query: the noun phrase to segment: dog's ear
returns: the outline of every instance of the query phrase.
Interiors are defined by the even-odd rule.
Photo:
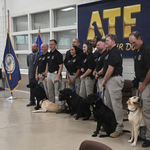
[[[127,102],[126,103],[126,104],[130,104],[130,97]]]

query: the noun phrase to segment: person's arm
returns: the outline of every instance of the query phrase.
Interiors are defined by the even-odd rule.
[[[59,81],[59,77],[61,73],[63,68],[63,64],[59,64],[59,69],[56,77],[54,81],[57,82],[55,81]]]
[[[76,79],[80,74],[81,73],[81,69],[78,69],[76,72],[74,77],[71,82],[74,83]]]
[[[114,67],[109,65],[106,73],[102,82],[102,87],[104,87],[106,82],[111,76],[114,70]]]
[[[39,80],[38,71],[38,65],[36,68],[36,72],[35,77],[37,81]]]
[[[87,69],[87,71],[81,76],[80,77],[81,80],[85,77],[89,75],[92,71],[92,69]]]
[[[70,86],[71,83],[70,78],[69,79],[69,74],[68,70],[66,72],[67,82]]]
[[[150,78],[150,68],[149,71],[148,71],[146,76],[144,80],[140,86],[139,86],[138,90],[141,92],[143,92],[147,84],[148,82],[149,84]]]

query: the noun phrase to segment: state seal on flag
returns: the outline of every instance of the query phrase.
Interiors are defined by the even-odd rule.
[[[5,64],[8,75],[9,74],[13,73],[15,69],[15,62],[14,58],[11,54],[7,54],[5,58]]]

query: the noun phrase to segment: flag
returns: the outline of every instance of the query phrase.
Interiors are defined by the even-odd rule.
[[[42,38],[40,34],[40,30],[39,29],[38,34],[36,41],[37,46],[38,44],[39,49],[39,53],[43,54],[42,53],[41,50],[41,46],[43,42]]]
[[[7,37],[5,49],[3,57],[3,65],[6,79],[8,87],[10,91],[11,92],[12,92],[18,87],[20,82],[21,82],[21,78],[19,66],[19,61],[17,57],[13,48],[13,45],[12,45],[9,33],[7,33]]]

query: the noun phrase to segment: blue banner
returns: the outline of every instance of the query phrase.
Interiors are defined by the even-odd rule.
[[[10,91],[11,92],[12,92],[18,87],[20,82],[21,82],[21,78],[19,66],[19,61],[17,57],[13,48],[12,43],[10,38],[9,33],[7,33],[7,37],[5,49],[3,59],[3,65],[6,79],[8,87]]]
[[[129,58],[133,57],[134,49],[129,42],[128,38],[130,33],[133,31],[140,31],[143,37],[143,41],[148,45],[150,45],[150,1],[148,0],[106,0],[108,1],[103,1],[97,2],[81,5],[78,6],[78,37],[81,41],[81,45],[86,41],[88,41],[92,40],[95,35],[101,39],[104,39],[107,34],[116,34],[118,38],[118,43],[117,45],[122,54],[124,58]]]
[[[40,34],[40,30],[39,29],[38,35],[36,40],[36,44],[37,44],[39,48],[39,52],[42,54],[41,50],[41,46],[43,42],[42,38]]]

